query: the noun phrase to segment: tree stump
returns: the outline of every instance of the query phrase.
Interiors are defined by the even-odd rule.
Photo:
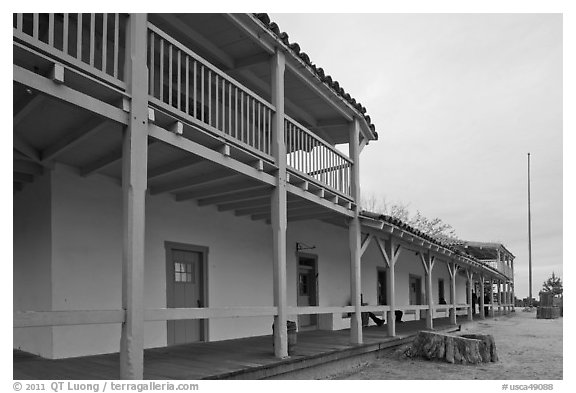
[[[489,335],[471,334],[468,334],[460,336],[462,337],[479,340],[481,341],[480,352],[483,362],[497,362],[498,359],[495,342],[493,336]]]
[[[478,335],[470,335],[460,336],[444,333],[425,331],[420,331],[406,354],[411,357],[420,357],[431,360],[436,359],[445,361],[449,363],[470,364],[476,364],[484,362],[493,362],[497,361],[496,349],[492,336]]]

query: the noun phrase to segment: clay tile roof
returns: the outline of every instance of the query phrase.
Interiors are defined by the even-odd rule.
[[[280,40],[289,48],[294,56],[298,57],[308,66],[313,70],[316,75],[322,82],[333,90],[333,92],[341,97],[346,101],[361,114],[362,114],[372,132],[373,132],[377,140],[379,136],[375,130],[375,126],[371,121],[370,116],[366,115],[366,108],[352,97],[340,86],[339,82],[334,80],[330,75],[326,75],[325,71],[312,63],[309,57],[306,53],[302,52],[298,43],[290,43],[288,34],[284,32],[281,32],[277,24],[271,21],[267,13],[254,13],[253,15],[261,22]]]
[[[457,246],[461,244],[459,240],[442,236],[430,236],[394,217],[382,214],[366,211],[361,211],[359,215],[382,221],[392,224],[430,242],[450,250],[454,253],[479,262],[474,256]],[[453,240],[451,242],[447,239]]]

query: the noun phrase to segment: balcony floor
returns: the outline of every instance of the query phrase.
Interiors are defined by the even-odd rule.
[[[198,343],[145,350],[144,378],[157,380],[162,379],[255,379],[273,376],[286,371],[310,366],[310,361],[320,364],[346,357],[367,353],[385,347],[401,344],[419,331],[425,329],[425,320],[397,323],[397,336],[393,338],[387,337],[386,326],[380,327],[372,326],[363,328],[364,342],[363,346],[350,346],[349,341],[349,330],[331,331],[319,330],[298,332],[298,345],[290,358],[281,361],[273,356],[272,336],[262,336],[222,341]],[[38,379],[77,379],[94,380],[119,378],[119,353],[54,360],[45,359],[15,350],[13,358],[13,376],[15,380]],[[450,330],[458,327],[450,324],[448,318],[434,318],[435,330]],[[468,323],[465,316],[458,316],[458,324]]]

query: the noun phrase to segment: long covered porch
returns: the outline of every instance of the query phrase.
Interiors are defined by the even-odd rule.
[[[363,328],[364,343],[359,346],[350,344],[348,329],[336,331],[319,330],[299,332],[295,349],[289,359],[278,359],[274,354],[271,335],[213,342],[207,342],[188,344],[162,348],[146,349],[144,353],[144,379],[259,379],[285,376],[290,378],[300,370],[307,368],[309,373],[316,366],[373,353],[409,342],[418,331],[425,329],[425,320],[397,323],[396,336],[392,337],[388,335],[386,325],[380,327],[372,326]],[[119,353],[54,360],[45,359],[18,351],[14,351],[14,379],[78,379],[91,380],[119,378]],[[435,331],[457,331],[462,324],[471,323],[467,316],[457,316],[457,324],[452,324],[450,318],[435,318]],[[477,313],[474,320],[480,320]],[[504,314],[496,311],[496,315]]]

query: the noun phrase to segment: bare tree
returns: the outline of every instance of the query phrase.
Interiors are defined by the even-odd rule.
[[[365,210],[380,214],[384,214],[397,219],[414,228],[430,236],[443,236],[457,239],[456,232],[450,224],[445,223],[442,219],[438,218],[430,219],[426,217],[418,210],[412,215],[407,204],[397,202],[393,203],[388,202],[385,197],[378,197],[371,195],[361,201],[361,207]]]

